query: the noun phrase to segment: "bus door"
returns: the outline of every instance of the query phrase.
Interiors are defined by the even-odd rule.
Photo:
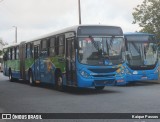
[[[39,82],[40,78],[40,61],[39,57],[40,51],[40,45],[34,45],[34,77],[36,82],[38,80]]]
[[[76,67],[75,62],[75,56],[74,41],[74,37],[68,37],[70,38],[66,38],[66,75],[67,83],[70,83],[70,85],[77,85],[76,80],[76,70],[74,69],[76,69],[75,65]]]
[[[21,79],[26,80],[25,69],[25,50],[26,46],[25,48],[25,42],[22,42],[19,47],[19,51],[20,65],[20,75]]]

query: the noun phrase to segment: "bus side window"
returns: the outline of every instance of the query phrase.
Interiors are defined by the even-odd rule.
[[[10,48],[10,60],[14,59],[13,58],[12,52],[12,48]]]
[[[31,58],[32,56],[32,50],[31,43],[27,43],[29,44],[26,44],[26,58]]]
[[[19,48],[18,46],[15,48],[16,52],[15,50],[15,55],[16,57],[14,58],[18,60],[19,58]]]
[[[12,51],[12,60],[16,59],[15,58],[15,54],[14,51],[15,53],[15,48],[13,46]]]
[[[15,47],[14,50],[14,59],[16,60],[17,59],[16,55],[17,51],[17,47]]]
[[[31,59],[33,57],[32,50],[32,43],[29,43],[30,46],[29,53]]]
[[[8,56],[7,54],[8,58],[7,56],[8,60],[10,60],[10,49],[8,49]]]
[[[31,43],[31,53],[30,51],[31,55],[31,58],[35,57],[34,56],[34,45],[35,44]]]
[[[41,48],[42,50],[46,50],[47,48],[47,40],[45,39],[43,40],[42,40],[41,44]]]
[[[26,46],[28,47],[27,50],[27,57],[30,58],[31,58],[31,52],[30,54],[31,50],[31,46],[30,43]]]
[[[55,37],[52,37],[49,41],[49,56],[55,56],[56,52],[55,49],[56,43],[55,45],[56,40]]]
[[[27,60],[27,44],[25,44],[25,57]]]
[[[63,35],[58,37],[58,42],[57,40],[58,44],[58,55],[63,55],[64,53],[64,44],[65,46],[64,41],[65,43],[64,39],[65,39]]]
[[[48,44],[48,40],[47,39],[43,39],[41,42],[41,55],[43,56],[47,56],[48,54],[48,49],[47,51]]]

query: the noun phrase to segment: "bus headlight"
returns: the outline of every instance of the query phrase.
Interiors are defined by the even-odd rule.
[[[135,75],[138,74],[138,71],[133,71],[134,76]]]
[[[83,77],[88,78],[89,76],[89,74],[85,71],[80,71],[80,73]]]

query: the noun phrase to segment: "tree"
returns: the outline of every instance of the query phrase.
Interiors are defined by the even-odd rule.
[[[1,49],[0,52],[0,57],[2,55],[3,51]]]
[[[142,32],[146,32],[156,34],[157,38],[160,39],[160,0],[144,0],[142,4],[137,6],[138,7],[134,8],[134,12],[132,14],[134,19],[133,24],[139,24],[139,26],[143,29],[139,30]]]
[[[4,45],[3,41],[0,37],[0,57],[3,53],[2,48]]]

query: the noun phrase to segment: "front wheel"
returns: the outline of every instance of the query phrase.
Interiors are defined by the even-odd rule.
[[[55,79],[56,81],[55,80],[56,85],[56,89],[59,91],[63,91],[64,89],[63,83],[63,79],[61,74],[58,74]]]
[[[106,87],[104,86],[96,86],[95,89],[98,90],[102,90]]]
[[[9,81],[12,82],[14,81],[12,76],[12,72],[10,70],[9,75]]]
[[[32,72],[29,72],[29,84],[32,86],[36,85],[35,84],[34,79],[33,81],[33,76]]]

